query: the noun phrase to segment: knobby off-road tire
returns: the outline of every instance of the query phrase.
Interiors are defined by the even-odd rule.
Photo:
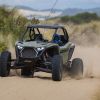
[[[59,55],[55,55],[54,57],[53,55],[52,62],[52,79],[55,81],[61,81],[62,80],[62,76],[63,66],[63,60],[61,56]]]
[[[81,79],[83,76],[83,63],[82,59],[78,58],[76,58],[72,60],[72,64],[70,70],[70,74],[72,78]]]
[[[7,77],[8,76],[10,72],[11,62],[11,53],[9,51],[5,51],[1,53],[0,60],[0,76],[3,77]]]

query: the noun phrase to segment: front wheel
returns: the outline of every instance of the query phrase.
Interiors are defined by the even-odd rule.
[[[62,79],[62,74],[63,62],[62,57],[59,55],[55,55],[54,57],[53,55],[52,62],[52,79],[55,81],[61,81]]]
[[[70,69],[70,73],[72,78],[76,78],[79,79],[83,77],[83,63],[82,59],[78,58],[76,58],[72,60],[71,68]]]
[[[0,60],[0,75],[1,77],[5,77],[9,75],[10,71],[11,63],[11,53],[7,51],[5,51],[1,53]]]

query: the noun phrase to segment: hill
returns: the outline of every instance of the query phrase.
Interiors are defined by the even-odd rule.
[[[13,6],[6,5],[6,7],[10,8],[14,8],[14,7],[24,16],[30,18],[35,17],[43,20],[47,17],[47,18],[51,18],[61,16],[67,16],[65,15],[69,16],[73,16],[77,14],[87,12],[92,13],[96,13],[99,17],[100,15],[100,8],[85,9],[72,8],[62,9],[54,9],[52,10],[52,14],[50,14],[51,9],[41,9],[43,10],[36,9],[29,7],[21,5]],[[51,16],[48,17],[49,14]]]
[[[15,6],[15,8],[20,10],[20,9],[33,11],[39,11],[30,7],[24,6],[17,5],[19,6]]]
[[[91,13],[95,13],[100,16],[100,8],[96,8],[88,9],[82,9],[72,8],[68,8],[70,9],[66,9],[62,12],[62,16],[66,15],[71,16],[81,13],[87,12]]]
[[[27,17],[28,15],[28,17],[33,16],[34,16],[40,19],[42,18],[44,21],[45,17],[46,17],[51,18],[61,16],[59,17],[63,16],[67,16],[65,15],[70,16],[74,16],[80,13],[86,13],[84,12],[92,13],[96,13],[99,17],[100,15],[100,8],[85,9],[70,8],[62,10],[63,9],[53,9],[52,13],[51,14],[50,13],[51,9],[48,9],[38,10],[26,7],[21,7],[19,6],[17,7],[19,11],[21,11],[22,14]],[[48,17],[49,13],[50,15],[51,16]]]

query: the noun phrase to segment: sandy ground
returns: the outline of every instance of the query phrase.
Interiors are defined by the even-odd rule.
[[[50,74],[42,73],[37,73],[35,74],[35,78],[24,78],[17,75],[16,75],[14,71],[13,70],[11,76],[5,78],[0,78],[0,100],[93,100],[93,99],[95,92],[99,86],[100,84],[100,66],[99,62],[100,56],[99,58],[100,53],[100,49],[97,47],[90,47],[86,48],[81,47],[77,47],[74,54],[74,57],[80,57],[83,59],[85,68],[84,69],[84,78],[80,80],[70,79],[72,78],[68,77],[64,78],[63,81],[59,82],[56,82],[52,81],[51,76]]]
[[[66,79],[61,82],[55,82],[51,81],[51,78],[46,75],[43,75],[43,73],[41,73],[40,78],[36,77],[33,79],[29,78],[13,77],[4,78],[0,78],[0,100],[92,100],[94,93],[95,89],[96,91],[96,86],[100,85],[99,84],[99,79],[87,79],[79,80],[69,79],[71,78]],[[38,74],[37,76],[39,76]],[[45,76],[47,77],[44,77]]]

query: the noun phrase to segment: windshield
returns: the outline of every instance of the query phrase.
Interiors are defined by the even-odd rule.
[[[46,29],[42,28],[28,28],[26,32],[24,34],[22,38],[23,41],[33,41],[37,39],[38,41],[38,38],[42,38],[39,40],[43,40],[41,39],[51,41],[53,37],[53,35],[57,33],[57,34],[62,35],[64,35],[64,33],[62,29],[61,28],[57,29],[50,29],[44,28]]]

